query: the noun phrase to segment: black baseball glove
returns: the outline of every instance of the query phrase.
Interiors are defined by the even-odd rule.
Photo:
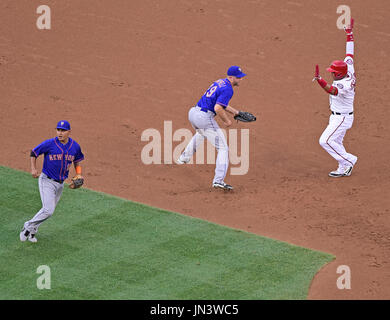
[[[234,116],[234,119],[238,121],[247,122],[249,122],[256,121],[256,117],[252,114],[248,112],[240,111],[239,110],[239,114]]]

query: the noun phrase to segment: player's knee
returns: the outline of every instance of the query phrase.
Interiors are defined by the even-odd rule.
[[[321,145],[324,149],[327,145],[327,138],[326,138],[322,136],[321,136],[319,140],[320,147]]]
[[[54,209],[56,208],[52,207],[44,207],[43,210],[43,214],[48,217],[52,216],[54,212]]]
[[[228,148],[227,144],[220,144],[218,150],[218,152],[221,152],[228,153]]]

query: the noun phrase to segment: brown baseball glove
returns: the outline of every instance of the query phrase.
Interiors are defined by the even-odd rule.
[[[84,179],[81,175],[77,175],[73,177],[69,186],[69,188],[74,189],[80,188],[84,183]]]

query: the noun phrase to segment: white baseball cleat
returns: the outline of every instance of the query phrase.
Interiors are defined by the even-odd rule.
[[[347,167],[344,173],[344,176],[350,176],[352,172],[353,168],[352,166],[348,167]]]
[[[343,173],[341,171],[337,170],[330,172],[329,175],[331,177],[342,177],[343,175]]]
[[[20,233],[20,241],[24,242],[25,241],[28,239],[30,232],[23,228],[21,232]]]
[[[186,164],[191,160],[189,159],[185,159],[184,157],[180,156],[179,159],[177,159],[176,163],[179,164]]]
[[[342,169],[341,170],[339,169],[335,171],[330,172],[329,175],[331,177],[337,177],[350,176],[352,172],[353,168],[354,167],[350,166]]]
[[[227,184],[224,182],[213,182],[212,187],[215,188],[219,188],[225,190],[233,190],[233,187],[232,186]]]
[[[37,237],[36,239],[35,234],[30,234],[28,238],[29,241],[35,243],[37,242]]]

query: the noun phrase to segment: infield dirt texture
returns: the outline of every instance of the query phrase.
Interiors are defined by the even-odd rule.
[[[59,119],[68,119],[72,126],[72,137],[81,144],[86,157],[84,168],[87,188],[286,242],[332,254],[337,257],[314,277],[308,299],[390,299],[390,232],[389,223],[390,151],[388,78],[390,43],[390,2],[386,0],[357,1],[234,1],[136,0],[72,1],[2,0],[0,6],[0,105],[1,109],[0,126],[1,141],[0,164],[28,172],[30,150],[40,142],[55,135],[54,127]],[[146,143],[140,139],[144,129],[154,128],[163,133],[164,121],[172,121],[173,130],[190,127],[187,118],[188,108],[197,102],[211,82],[223,76],[230,65],[240,65],[247,75],[231,101],[232,106],[254,113],[258,120],[250,124],[233,123],[232,129],[250,128],[250,166],[247,175],[228,175],[226,182],[236,187],[233,193],[216,192],[210,188],[215,165],[178,166],[173,164],[145,165],[141,160],[141,152]],[[321,73],[329,82],[325,69],[332,60],[343,58],[345,53],[345,33],[336,27],[337,7],[342,4],[349,5],[355,20],[355,64],[357,79],[354,125],[345,138],[345,147],[360,158],[352,176],[344,179],[330,179],[327,175],[337,164],[317,143],[329,119],[328,96],[312,81],[315,64],[320,64]],[[36,29],[36,8],[43,3],[52,9],[52,30]],[[339,290],[336,285],[339,265],[348,265],[351,271],[351,290]],[[73,199],[63,197],[59,205],[66,206]],[[64,218],[55,212],[51,224]],[[45,226],[47,234],[55,230]]]

